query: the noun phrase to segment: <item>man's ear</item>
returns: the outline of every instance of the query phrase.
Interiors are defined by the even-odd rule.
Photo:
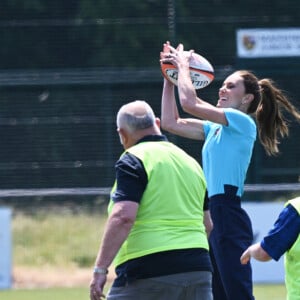
[[[126,145],[126,144],[128,141],[128,136],[125,130],[121,128],[118,128],[118,132],[120,137],[121,143],[122,145]]]
[[[160,123],[161,123],[160,119],[156,117],[155,120],[156,125],[160,128]]]

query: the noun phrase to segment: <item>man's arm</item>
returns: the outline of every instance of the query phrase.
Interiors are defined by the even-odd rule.
[[[206,231],[207,237],[209,237],[211,232],[213,228],[213,223],[211,218],[210,211],[208,210],[204,210],[204,223]]]
[[[300,230],[300,219],[299,215],[297,211],[293,206],[289,204],[281,211],[271,230],[267,234],[260,243],[255,244],[249,247],[242,255],[240,259],[242,264],[246,264],[250,259],[252,257],[260,261],[267,261],[271,259],[278,260],[294,243],[298,237]]]
[[[103,236],[102,240],[97,256],[95,263],[95,267],[97,267],[104,271],[107,270],[110,265],[115,257],[121,246],[128,236],[136,218],[138,208],[139,204],[137,202],[129,201],[121,201],[114,204],[111,214],[108,219],[107,223],[105,227]],[[90,284],[90,299],[93,300],[99,299],[104,296],[103,291],[104,286],[106,282],[106,274],[98,273],[94,272],[93,277]]]
[[[240,260],[242,264],[247,264],[252,256],[254,258],[257,260],[262,261],[268,261],[272,259],[265,250],[261,247],[260,243],[258,243],[251,245],[242,255],[240,259]]]

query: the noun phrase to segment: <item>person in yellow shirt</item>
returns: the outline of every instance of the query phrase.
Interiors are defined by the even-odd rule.
[[[240,260],[242,264],[247,264],[252,257],[260,261],[268,261],[272,259],[278,261],[281,256],[285,253],[285,277],[287,292],[287,300],[300,300],[300,222],[300,197],[298,197],[288,201],[280,214],[273,227],[261,242],[251,245],[242,255]]]
[[[156,118],[152,109],[145,101],[133,101],[121,107],[117,115],[117,129],[120,139],[125,151],[115,165],[116,175],[116,180],[111,193],[111,198],[108,209],[109,215],[99,251],[95,263],[94,271],[90,285],[90,300],[98,300],[104,296],[103,291],[106,280],[108,269],[114,259],[116,278],[107,296],[108,300],[120,299],[125,300],[139,299],[148,300],[197,300],[212,300],[212,267],[208,250],[208,243],[206,231],[204,224],[204,202],[206,190],[206,183],[202,169],[196,160],[168,140],[160,131],[160,120]]]

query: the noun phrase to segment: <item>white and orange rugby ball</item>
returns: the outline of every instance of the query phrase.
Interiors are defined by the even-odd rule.
[[[213,81],[215,76],[213,67],[207,59],[200,55],[196,53],[192,53],[190,60],[190,64],[189,68],[190,70],[190,74],[194,88],[197,89],[201,89],[209,85]],[[163,76],[175,85],[177,85],[178,73],[177,67],[173,65],[173,64],[169,62],[161,63],[161,68]],[[185,55],[189,55],[189,51],[184,51]]]

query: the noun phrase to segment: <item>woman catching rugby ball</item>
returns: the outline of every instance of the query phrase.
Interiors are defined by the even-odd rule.
[[[240,262],[240,255],[251,245],[253,238],[251,222],[247,214],[241,207],[241,197],[248,167],[251,159],[253,147],[258,130],[259,139],[268,155],[276,155],[279,151],[278,147],[279,139],[288,136],[288,126],[280,109],[285,109],[300,122],[300,114],[281,91],[268,79],[259,79],[252,73],[245,70],[236,71],[225,79],[219,91],[216,107],[198,97],[191,81],[189,70],[189,56],[184,55],[184,47],[180,43],[176,49],[167,42],[163,45],[163,50],[160,54],[160,63],[171,62],[178,68],[178,94],[182,110],[198,118],[180,118],[176,104],[173,84],[165,78],[162,94],[162,107],[161,124],[162,128],[174,134],[197,140],[205,140],[202,151],[203,167],[207,182],[210,211],[213,223],[213,229],[210,235],[210,248],[215,270],[213,281],[214,300],[253,299],[252,274],[250,263],[243,266]],[[253,120],[252,116],[256,118],[256,122]]]

